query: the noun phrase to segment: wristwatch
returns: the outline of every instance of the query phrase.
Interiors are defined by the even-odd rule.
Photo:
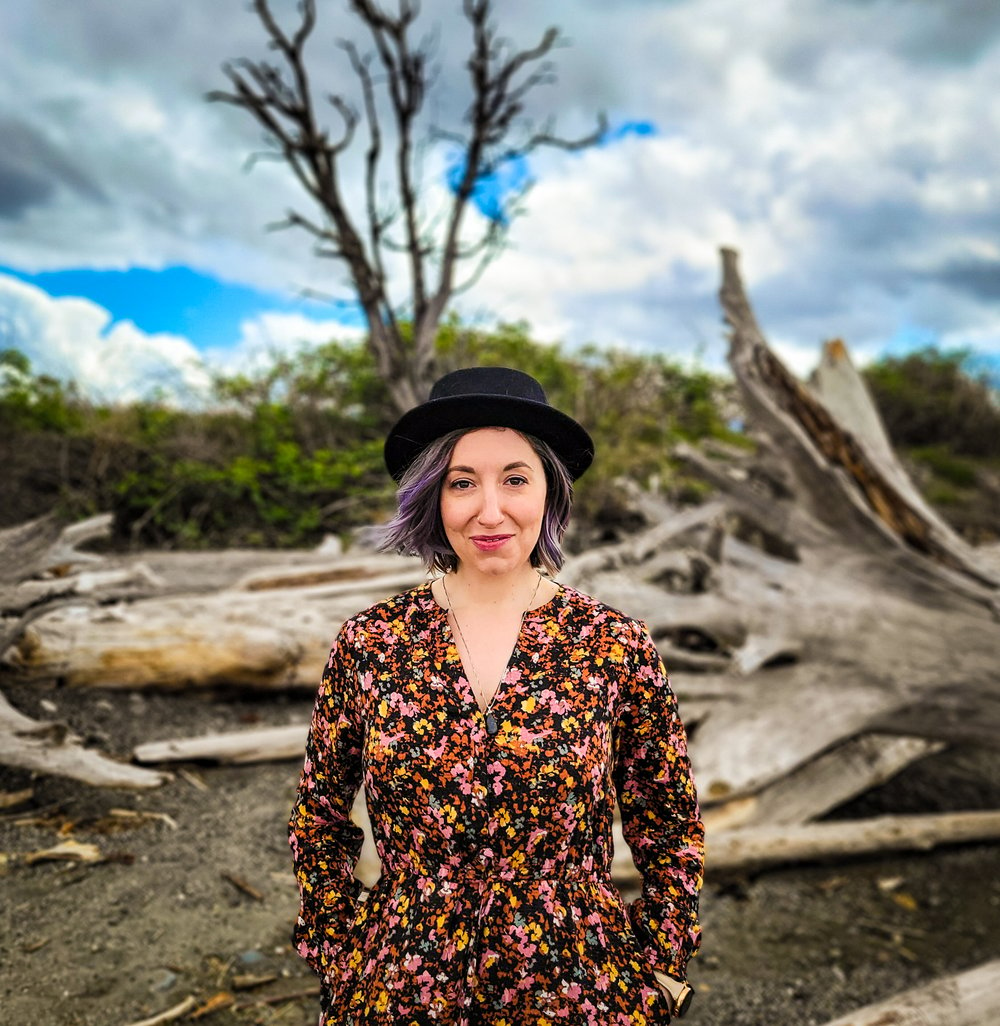
[[[669,995],[672,1006],[670,1013],[671,1017],[679,1018],[684,1016],[690,1006],[695,991],[686,981],[680,981],[668,975],[657,970],[653,970],[655,978],[666,990]]]

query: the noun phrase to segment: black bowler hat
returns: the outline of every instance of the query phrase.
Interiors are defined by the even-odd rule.
[[[509,368],[480,367],[456,370],[440,378],[432,388],[429,400],[405,413],[389,432],[384,449],[384,459],[391,475],[398,483],[409,466],[428,444],[453,430],[465,428],[508,427],[534,436],[549,444],[562,460],[574,481],[584,473],[594,458],[594,444],[588,433],[573,419],[550,405],[540,384],[528,374]]]

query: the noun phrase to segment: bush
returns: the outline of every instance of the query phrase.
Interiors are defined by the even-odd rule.
[[[912,459],[929,468],[938,479],[958,488],[974,488],[978,482],[978,471],[974,463],[967,458],[957,456],[942,446],[928,446],[911,449],[909,454]]]
[[[1000,458],[1000,406],[997,394],[984,377],[974,378],[965,373],[963,366],[969,355],[965,350],[945,352],[929,347],[902,357],[887,357],[869,366],[864,373],[894,444],[903,448],[938,446],[956,454],[986,458]]]
[[[24,499],[11,515],[15,521],[46,511],[55,503],[68,517],[113,510],[119,542],[147,547],[298,546],[314,544],[325,533],[385,519],[394,510],[394,488],[382,465],[382,443],[396,416],[366,346],[333,342],[295,355],[279,357],[261,372],[218,378],[216,410],[196,412],[148,402],[111,407],[93,406],[54,380],[34,375],[22,354],[6,353],[7,385],[0,395],[0,424],[7,427],[12,448],[27,456],[12,486]],[[469,330],[452,321],[443,327],[437,343],[442,370],[475,364],[508,365],[526,370],[541,382],[552,402],[584,423],[594,436],[599,456],[577,492],[577,521],[588,522],[597,533],[614,531],[629,515],[628,493],[619,482],[625,477],[683,502],[701,494],[670,457],[674,441],[712,436],[735,438],[722,421],[719,402],[729,387],[704,371],[685,371],[662,356],[587,349],[568,355],[561,347],[534,342],[523,324],[503,325],[489,332]],[[60,468],[57,479],[39,490],[39,461]]]

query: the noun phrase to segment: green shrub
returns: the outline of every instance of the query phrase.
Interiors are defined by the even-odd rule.
[[[930,469],[936,477],[954,486],[962,488],[974,488],[978,482],[978,471],[976,465],[967,458],[957,456],[942,446],[927,446],[911,449],[909,454],[912,459]]]
[[[867,367],[864,373],[894,445],[907,448],[937,446],[959,455],[990,458],[1000,457],[1000,406],[997,394],[984,377],[974,379],[962,369],[969,354],[964,350],[945,352],[929,347],[902,357],[887,357]]]
[[[46,490],[33,492],[39,468],[28,459],[11,487],[26,499],[17,509],[17,520],[49,509],[54,499],[67,516],[113,510],[119,542],[145,547],[298,546],[314,544],[322,535],[385,519],[394,509],[394,488],[382,465],[382,443],[396,416],[366,345],[332,342],[291,356],[280,356],[260,372],[218,377],[216,409],[194,412],[151,401],[104,408],[87,403],[72,388],[33,373],[25,357],[14,351],[0,356],[6,384],[0,394],[0,422],[8,427],[12,452],[50,452],[55,438],[74,459],[56,461],[67,469]],[[442,328],[437,345],[442,370],[475,364],[512,365],[536,376],[554,404],[582,421],[595,437],[599,457],[577,492],[578,519],[612,527],[628,516],[627,495],[618,482],[623,476],[683,502],[699,498],[704,490],[684,475],[670,455],[675,441],[710,436],[735,440],[718,411],[729,386],[705,371],[687,371],[662,356],[586,348],[572,353],[533,340],[524,324],[503,325],[492,331],[472,330],[452,321]]]

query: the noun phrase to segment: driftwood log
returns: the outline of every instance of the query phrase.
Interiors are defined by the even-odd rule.
[[[231,764],[241,764],[288,759],[301,760],[304,756],[308,722],[284,727],[262,728],[188,738],[145,743],[134,748],[134,758],[141,763],[204,761]]]
[[[342,621],[363,606],[419,582],[425,573],[415,560],[367,555],[351,559],[318,561],[316,565],[269,575],[256,574],[219,593],[204,595],[172,595],[112,606],[64,605],[30,624],[3,657],[7,668],[29,679],[58,679],[67,687],[181,689],[228,685],[264,689],[315,688],[332,639]]]
[[[65,724],[32,720],[14,709],[0,693],[0,760],[3,764],[33,771],[66,776],[97,786],[131,788],[147,788],[159,786],[167,779],[163,773],[116,761],[100,753],[84,748],[80,739]]]
[[[24,636],[30,625],[68,603],[83,601],[90,604],[155,592],[162,583],[144,563],[105,570],[101,555],[81,550],[81,546],[110,536],[111,515],[103,514],[66,527],[51,515],[0,532],[0,651]],[[0,763],[22,769],[71,777],[96,786],[135,788],[157,787],[168,778],[165,774],[123,763],[83,746],[82,740],[64,723],[36,721],[18,712],[0,693]]]
[[[995,1026],[1000,1020],[1000,960],[994,960],[970,970],[935,980],[921,987],[840,1017],[823,1026]]]
[[[708,871],[753,871],[780,864],[837,860],[890,851],[925,851],[943,845],[1000,840],[1000,811],[969,811],[963,812],[902,816],[881,816],[863,820],[811,823],[794,826],[762,826],[708,833],[706,863]]]

